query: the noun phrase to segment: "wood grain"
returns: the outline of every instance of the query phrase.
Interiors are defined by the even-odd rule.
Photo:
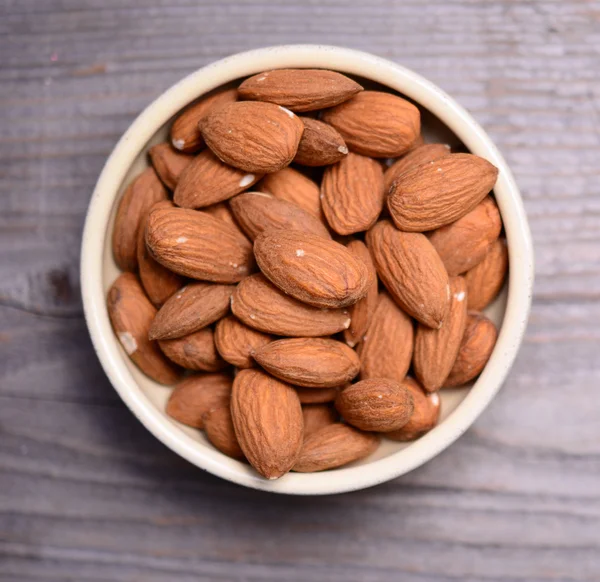
[[[155,581],[228,580],[343,581],[590,582],[600,579],[600,199],[600,2],[437,0],[430,2],[312,0],[302,3],[231,0],[219,3],[185,0],[5,0],[0,3],[0,549],[0,581]],[[77,271],[81,231],[91,191],[108,153],[138,112],[171,84],[198,67],[232,53],[264,45],[302,42],[337,44],[371,51],[422,73],[458,99],[484,125],[511,165],[523,194],[535,240],[537,257],[534,305],[525,344],[502,392],[471,430],[438,458],[407,476],[366,491],[326,498],[276,497],[234,486],[195,469],[157,442],[121,403],[97,363],[82,317]]]

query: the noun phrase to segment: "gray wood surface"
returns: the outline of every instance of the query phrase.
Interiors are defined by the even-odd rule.
[[[369,581],[598,581],[600,575],[600,3],[592,1],[381,0],[229,1],[181,0],[1,0],[0,6],[0,581],[195,581],[202,580]],[[388,484],[357,493],[319,498],[276,497],[234,486],[195,469],[157,442],[121,403],[100,369],[84,326],[78,286],[78,257],[82,224],[91,191],[107,154],[138,112],[169,85],[196,68],[231,53],[258,46],[302,42],[329,43],[368,50],[416,69],[456,97],[485,126],[512,165],[526,202],[537,251],[535,298],[530,325],[520,356],[500,396],[460,441],[426,466]]]

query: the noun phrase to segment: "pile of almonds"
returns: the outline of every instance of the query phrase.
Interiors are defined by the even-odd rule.
[[[171,143],[159,143],[148,150],[152,164],[128,186],[118,206],[113,233],[113,253],[122,273],[109,290],[107,302],[113,328],[126,353],[144,373],[161,384],[175,385],[165,411],[179,422],[205,431],[210,442],[226,455],[249,462],[264,478],[275,479],[289,471],[312,472],[341,466],[372,454],[382,436],[399,441],[415,440],[436,425],[440,410],[439,390],[467,384],[482,371],[494,347],[497,333],[494,324],[481,312],[498,294],[507,272],[508,258],[499,211],[491,194],[498,170],[485,159],[466,153],[452,153],[446,144],[424,144],[420,131],[420,111],[414,104],[390,92],[368,91],[349,78],[334,71],[289,69],[265,72],[244,80],[237,89],[224,89],[203,98],[182,112],[171,126]]]

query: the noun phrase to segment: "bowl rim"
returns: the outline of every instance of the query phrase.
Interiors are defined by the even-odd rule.
[[[122,136],[106,161],[91,198],[86,217],[82,240],[80,273],[84,314],[93,344],[104,371],[124,402],[152,434],[172,450],[197,466],[217,476],[251,488],[286,494],[317,495],[339,493],[366,488],[405,474],[433,458],[460,437],[472,424],[496,395],[514,361],[525,332],[533,291],[534,263],[532,240],[520,193],[509,168],[499,151],[481,127],[462,106],[431,82],[411,70],[383,58],[353,49],[321,45],[284,45],[251,50],[230,56],[198,69],[168,89],[142,111]],[[443,423],[404,449],[364,465],[311,474],[291,473],[276,482],[263,479],[243,464],[198,443],[162,415],[143,392],[127,367],[109,321],[103,286],[103,257],[107,228],[115,198],[132,163],[156,131],[178,111],[199,96],[236,79],[271,69],[294,68],[327,68],[373,80],[402,93],[429,110],[456,134],[471,152],[487,159],[499,168],[499,178],[494,190],[507,236],[510,266],[507,304],[494,351],[486,367],[465,398]]]

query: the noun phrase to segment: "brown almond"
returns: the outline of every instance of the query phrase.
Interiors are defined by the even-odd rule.
[[[217,324],[215,330],[215,344],[219,353],[224,360],[239,368],[249,368],[256,365],[252,356],[259,349],[274,339],[268,335],[253,329],[245,325],[236,318],[231,315],[220,320]]]
[[[119,268],[125,271],[135,271],[138,265],[137,258],[138,235],[147,214],[151,207],[158,202],[168,199],[167,191],[152,168],[147,168],[128,186],[120,201],[115,218],[112,237],[113,256]]]
[[[441,400],[438,392],[426,393],[423,389],[416,381],[411,378],[406,378],[402,384],[412,394],[414,405],[414,410],[407,424],[395,431],[387,432],[385,436],[393,440],[404,442],[415,440],[436,426],[439,418]]]
[[[312,388],[324,388],[335,387],[345,384],[354,378],[359,371],[360,365],[358,357],[354,351],[343,343],[332,339],[312,338],[294,338],[277,340],[268,344],[256,352],[254,356],[256,361],[271,374],[276,377],[295,385]]]
[[[415,167],[399,175],[394,182],[388,197],[388,208],[396,226],[401,230],[409,232],[420,232],[429,231],[454,222],[468,213],[478,205],[494,187],[498,173],[498,169],[485,159],[471,154],[458,153],[447,155],[432,162]]]
[[[345,101],[362,90],[361,86],[351,79],[337,72],[318,69],[279,69],[260,73],[249,78],[242,82],[238,89],[240,99],[271,102],[297,112],[315,111],[327,107],[331,107]]]
[[[297,472],[315,472],[339,467],[366,457],[376,450],[380,439],[375,435],[357,430],[345,424],[335,423],[324,427],[310,434],[304,442],[299,456],[292,469]]]
[[[211,111],[228,103],[236,101],[237,97],[237,93],[236,89],[225,89],[202,98],[197,102],[186,108],[175,120],[171,128],[170,137],[174,148],[185,153],[193,153],[201,149],[205,145],[198,126],[200,122]]]
[[[335,400],[339,390],[338,388],[309,388],[295,387],[301,403],[304,404],[316,404],[332,402]]]
[[[376,271],[369,250],[363,242],[358,240],[353,240],[346,245],[346,248],[354,255],[362,259],[370,272],[373,281],[368,290],[366,295],[356,303],[349,307],[349,313],[351,320],[350,325],[347,330],[344,330],[344,339],[349,346],[353,347],[362,341],[363,337],[367,331],[378,301],[378,288]]]
[[[175,339],[158,341],[160,347],[163,352],[170,360],[187,369],[192,370],[210,372],[214,372],[222,370],[229,365],[222,359],[216,349],[214,341],[214,331],[210,328],[205,328],[191,334]]]
[[[150,329],[150,339],[175,339],[197,331],[215,322],[228,313],[230,304],[230,299],[235,287],[230,285],[223,285],[207,283],[191,283],[181,289],[166,302],[157,314]]]
[[[146,230],[146,243],[155,259],[173,272],[192,278],[221,283],[233,283],[239,281],[253,270],[254,266],[251,246],[246,238],[241,236],[237,230],[224,222],[205,213],[187,209],[162,207],[153,209],[149,214]]]
[[[262,371],[254,369],[240,370],[235,379],[232,392],[231,410],[235,433],[241,448],[251,465],[262,475],[268,479],[276,479],[287,473],[297,460],[303,440],[303,419],[301,406],[295,390],[290,386],[271,377]]]
[[[206,207],[229,199],[249,188],[262,178],[262,173],[249,173],[226,164],[217,158],[211,150],[205,150],[195,157],[180,175],[173,196],[174,202],[180,207],[193,209]]]
[[[169,416],[181,423],[195,428],[204,429],[203,416],[212,409],[229,405],[233,380],[230,375],[223,373],[213,373],[209,374],[199,373],[187,377],[176,385],[167,403],[166,412]]]
[[[277,171],[288,165],[295,156],[304,127],[300,119],[289,110],[275,104],[255,101],[234,102],[210,113],[200,124],[202,134],[207,144],[217,157],[227,164],[253,174],[263,174]]]
[[[363,341],[358,348],[361,365],[360,379],[367,379],[384,377],[399,382],[403,381],[409,369],[413,352],[413,322],[391,298],[387,293],[383,292],[379,294],[376,308]]]
[[[329,125],[321,121],[307,117],[301,117],[304,127],[304,131],[300,140],[294,162],[305,166],[314,167],[330,165],[342,160],[348,153],[348,148],[345,143],[339,132]]]
[[[493,322],[481,313],[472,311],[468,312],[466,325],[457,356],[449,375],[444,383],[444,387],[454,387],[463,385],[473,380],[480,374],[490,358],[497,340],[497,329]]]
[[[183,171],[190,163],[194,158],[189,155],[181,153],[173,149],[171,145],[167,143],[160,143],[150,148],[149,155],[153,166],[157,174],[167,188],[174,190],[177,184],[179,177]]]
[[[385,172],[384,178],[385,184],[385,194],[389,193],[391,187],[394,181],[403,173],[408,170],[418,166],[438,159],[450,153],[450,146],[445,144],[439,144],[425,144],[412,149],[389,167]]]
[[[156,309],[147,298],[136,276],[130,273],[123,273],[118,277],[109,290],[107,298],[107,308],[113,329],[122,347],[133,362],[149,377],[162,384],[172,384],[176,382],[179,376],[179,371],[163,354],[156,343],[148,339],[148,331],[151,323],[156,313]]]
[[[496,298],[503,286],[508,270],[509,265],[508,258],[508,251],[505,239],[501,238],[493,242],[483,260],[473,268],[465,273],[465,278],[467,283],[468,295],[468,307],[470,310],[481,311],[486,307]]]
[[[205,413],[203,416],[204,429],[207,437],[213,446],[226,455],[235,459],[246,459],[236,437],[229,405],[218,408],[214,408]]]
[[[420,132],[420,112],[413,104],[402,98],[389,93],[373,91],[365,91],[356,95],[351,99],[322,113],[322,121],[332,125],[342,136],[350,150],[366,156],[377,157],[397,157],[408,151]]]
[[[382,210],[384,202],[384,192],[383,171],[381,165],[375,160],[351,152],[342,160],[338,163],[327,167],[321,184],[322,204],[323,211],[329,224],[334,231],[342,235],[352,234],[366,230],[374,224]]]
[[[404,311],[425,325],[436,329],[441,326],[448,309],[449,297],[448,276],[441,259],[425,235],[418,233],[406,233],[398,230],[386,219],[377,223],[367,234],[367,244],[372,254],[378,275],[394,299]]]
[[[304,439],[306,439],[309,435],[326,426],[333,424],[338,420],[338,416],[332,407],[324,404],[310,404],[302,406],[302,410],[304,423]]]
[[[295,230],[309,233],[329,239],[331,238],[329,232],[322,222],[304,209],[290,202],[276,198],[270,194],[259,192],[248,192],[239,195],[230,200],[229,204],[238,223],[249,238],[253,240],[265,230],[276,229]]]
[[[467,290],[466,283],[463,277],[452,277],[450,281],[451,298],[449,311],[441,329],[435,329],[422,325],[418,325],[416,330],[413,360],[413,369],[418,380],[428,392],[435,392],[443,386],[456,360],[465,328],[467,312]]]
[[[299,300],[314,306],[340,308],[353,304],[366,295],[372,282],[371,274],[363,260],[355,256],[342,245],[324,238],[303,232],[276,230],[262,233],[254,242],[254,251],[257,262],[264,275],[284,292]]]
[[[500,214],[494,201],[491,197],[487,197],[470,212],[455,222],[434,231],[429,235],[429,239],[442,259],[449,275],[454,276],[465,272],[480,263],[484,258],[493,242],[499,237],[502,226]]]

